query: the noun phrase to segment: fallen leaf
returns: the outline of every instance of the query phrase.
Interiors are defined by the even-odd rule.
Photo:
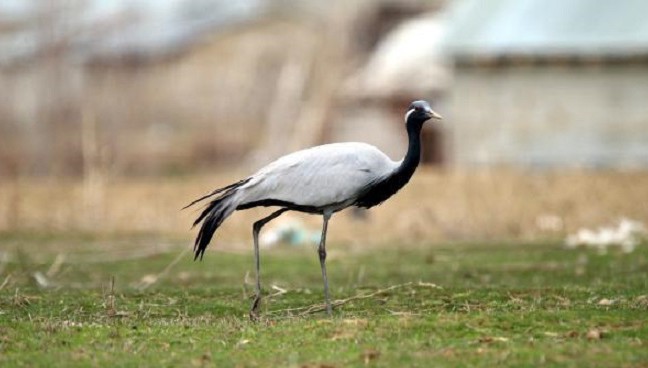
[[[566,336],[567,337],[571,338],[575,338],[579,337],[580,334],[576,331],[571,331],[567,333]]]
[[[496,337],[486,336],[479,339],[480,344],[481,343],[503,342],[508,342],[509,340],[508,338],[504,337]]]
[[[41,272],[37,271],[32,276],[37,285],[42,288],[47,288],[51,286],[51,283],[47,277]]]
[[[434,288],[438,289],[442,289],[443,288],[438,285],[433,283],[427,282],[419,281],[417,285],[419,286],[426,287]]]
[[[247,339],[243,339],[241,340],[236,343],[236,347],[239,348],[249,343],[251,341]]]
[[[586,337],[589,340],[600,340],[602,337],[602,333],[600,330],[596,329],[592,329],[587,332]]]
[[[380,355],[380,352],[376,350],[370,349],[368,349],[364,351],[362,355],[364,364],[367,365],[372,361],[377,359]]]
[[[610,306],[610,305],[614,304],[615,301],[610,299],[604,298],[598,302],[598,305],[606,306]]]

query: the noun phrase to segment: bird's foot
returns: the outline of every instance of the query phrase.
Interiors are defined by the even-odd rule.
[[[251,310],[249,313],[249,315],[250,321],[255,323],[259,321],[259,317],[260,318],[257,312]]]
[[[249,314],[250,320],[253,322],[257,322],[259,321],[259,317],[258,310],[260,305],[261,299],[260,295],[257,295],[254,300],[251,307]]]
[[[332,308],[330,304],[327,304],[326,308],[326,312],[328,317],[332,317]]]

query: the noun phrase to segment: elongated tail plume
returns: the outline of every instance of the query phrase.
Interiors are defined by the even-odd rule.
[[[237,182],[221,188],[216,189],[209,193],[193,201],[181,209],[186,209],[203,200],[225,191],[242,186],[250,180],[249,178],[247,179],[241,180]]]
[[[187,208],[201,201],[221,193],[222,194],[207,204],[199,216],[194,222],[192,228],[203,222],[195,240],[193,251],[194,251],[194,260],[200,259],[202,260],[204,253],[214,234],[226,218],[230,216],[236,209],[238,204],[237,195],[238,188],[246,183],[250,179],[246,179],[219,189],[215,190],[208,194],[195,200],[183,208]]]

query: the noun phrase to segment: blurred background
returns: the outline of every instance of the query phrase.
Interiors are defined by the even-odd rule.
[[[3,0],[0,4],[0,232],[48,233],[53,232],[142,233],[191,241],[190,223],[195,212],[178,210],[195,197],[253,172],[256,168],[287,152],[336,140],[372,142],[394,159],[400,159],[407,148],[402,114],[413,99],[427,99],[446,119],[424,129],[423,166],[410,185],[389,202],[370,212],[354,212],[336,217],[332,240],[358,246],[397,239],[410,242],[517,239],[563,239],[583,229],[618,225],[623,217],[640,229],[648,220],[648,25],[648,1],[628,0],[601,3],[584,0],[355,0],[351,1],[219,0]],[[251,221],[261,216],[263,209],[232,216],[217,237],[220,246],[249,246]],[[319,229],[319,218],[295,215],[303,229]]]

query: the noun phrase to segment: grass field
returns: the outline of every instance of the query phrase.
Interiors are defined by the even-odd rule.
[[[181,240],[155,239],[169,245],[162,252],[136,253],[152,238],[144,235],[122,236],[70,234],[29,235],[22,233],[6,233],[0,237],[0,249],[12,254],[0,261],[0,366],[296,366],[319,367],[368,366],[563,366],[648,367],[648,246],[643,245],[630,255],[614,251],[602,255],[590,250],[568,250],[557,244],[397,244],[372,250],[345,250],[345,243],[330,243],[329,264],[333,298],[345,301],[335,309],[333,319],[308,309],[323,302],[318,257],[312,248],[281,247],[262,252],[263,281],[266,295],[262,307],[263,319],[257,324],[247,320],[253,280],[251,251],[208,251],[204,261],[193,263]],[[124,252],[101,253],[104,244],[119,245]],[[59,255],[60,249],[77,249],[66,257]]]

